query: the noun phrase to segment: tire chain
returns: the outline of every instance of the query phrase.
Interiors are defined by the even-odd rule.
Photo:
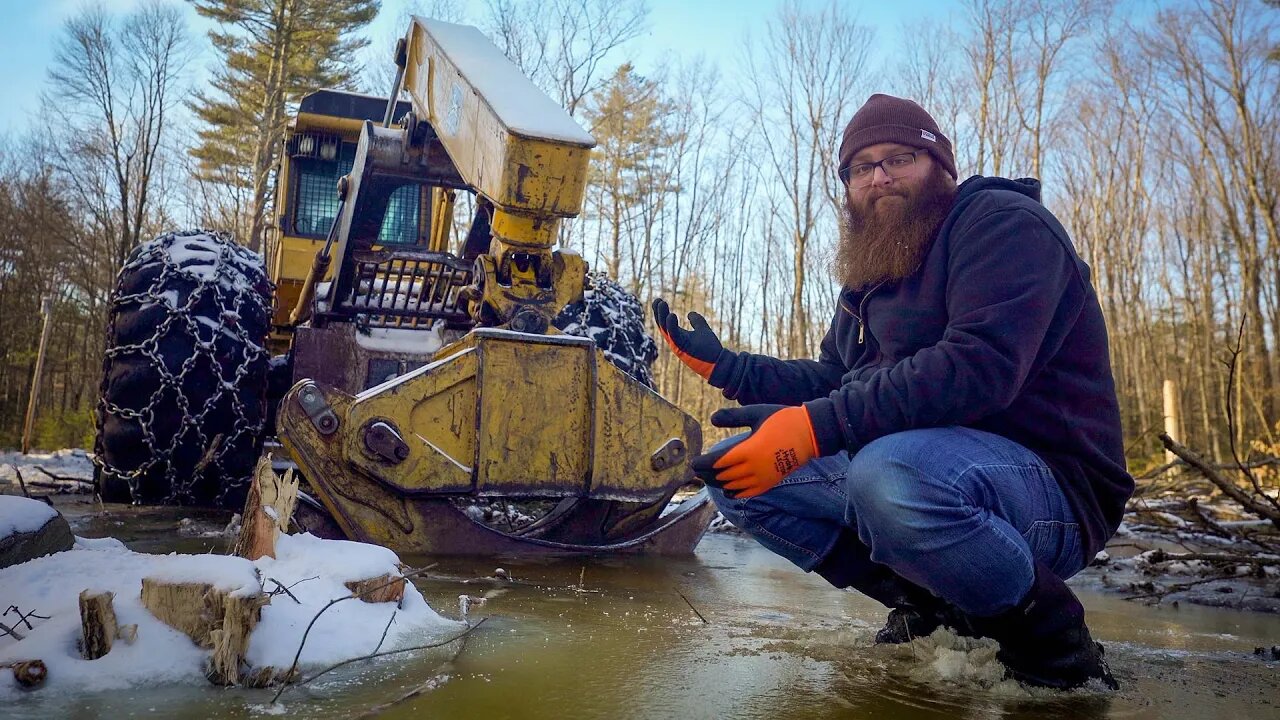
[[[568,334],[591,338],[611,363],[651,389],[655,387],[652,366],[658,355],[656,343],[645,329],[645,314],[639,300],[622,286],[603,272],[588,272],[584,297],[579,306],[575,304],[565,308],[556,318],[555,325]],[[616,319],[609,323],[609,312],[616,313]],[[605,320],[602,324],[594,321]]]
[[[264,373],[269,357],[262,337],[253,338],[238,318],[263,317],[261,327],[267,328],[272,314],[274,287],[263,272],[261,258],[220,231],[188,230],[165,234],[135,248],[118,275],[108,323],[98,409],[99,431],[95,444],[95,460],[104,475],[126,480],[136,505],[139,501],[140,481],[158,464],[164,464],[168,493],[160,502],[164,504],[189,504],[201,502],[197,474],[178,478],[172,456],[189,431],[195,431],[203,454],[208,455],[215,439],[202,428],[207,414],[229,393],[236,419],[210,458],[200,458],[205,470],[198,475],[222,478],[214,503],[223,507],[243,497],[239,490],[248,486],[250,476],[228,477],[223,467],[239,436],[255,437],[255,446],[264,433],[265,406],[255,413],[245,406],[236,390],[246,382],[255,362],[261,361]],[[112,360],[138,353],[151,363],[161,382],[141,411],[111,403],[106,395]],[[112,466],[103,459],[102,436],[107,416],[138,422],[151,453],[140,466],[131,470]],[[115,345],[118,309],[148,302],[158,303],[170,310],[150,338],[140,343]],[[182,383],[203,356],[219,371],[220,386],[202,409],[193,412]],[[171,388],[182,415],[182,426],[175,430],[166,448],[154,431],[156,405]],[[172,330],[185,333],[195,351],[183,360],[178,373],[170,373],[158,344]],[[229,382],[214,350],[217,333],[230,333],[242,350],[233,378]],[[176,261],[169,252],[176,243],[185,249],[191,239],[204,240],[196,250],[204,253],[216,249],[217,257],[210,265]],[[142,293],[124,294],[124,284],[130,273],[158,261],[165,266]],[[203,341],[195,306],[212,291],[223,313],[216,326],[202,325],[209,340]],[[164,290],[174,274],[184,275],[194,286],[185,298],[172,303]]]

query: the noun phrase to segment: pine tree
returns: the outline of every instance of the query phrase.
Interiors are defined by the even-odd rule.
[[[353,55],[369,41],[354,34],[376,16],[381,0],[189,0],[199,14],[218,23],[208,34],[223,63],[214,73],[213,93],[197,93],[192,108],[208,126],[199,132],[200,143],[191,153],[199,162],[199,173],[203,180],[238,185],[249,189],[250,230],[246,245],[259,251],[272,199],[271,179],[280,156],[289,107],[305,94],[321,87],[351,88],[357,71]]]
[[[666,162],[670,148],[680,140],[667,121],[674,109],[672,103],[662,97],[658,83],[637,74],[630,63],[618,67],[606,85],[593,94],[586,116],[598,145],[593,155],[589,186],[594,207],[603,232],[608,235],[609,253],[606,263],[609,274],[619,280],[625,240],[631,265],[629,283],[634,292],[640,275],[647,269],[655,210],[669,194],[677,190]]]

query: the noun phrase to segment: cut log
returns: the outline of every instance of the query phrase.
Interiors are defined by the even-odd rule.
[[[82,627],[82,639],[81,648],[83,657],[87,660],[96,660],[109,653],[118,631],[117,621],[112,603],[114,595],[110,592],[94,593],[87,589],[79,594],[79,605]]]
[[[136,623],[127,625],[120,626],[117,633],[117,638],[124,641],[127,645],[131,645],[135,643],[137,638],[138,627]]]
[[[403,577],[393,574],[387,574],[374,578],[345,582],[345,586],[359,599],[370,603],[393,602],[399,603],[403,597],[406,581]]]
[[[268,457],[264,455],[258,462],[242,514],[242,523],[234,554],[250,560],[256,560],[265,556],[274,557],[276,538],[280,532],[286,531],[297,500],[298,483],[291,469],[283,478],[276,475]]]
[[[19,685],[25,689],[32,689],[42,685],[47,676],[47,668],[43,660],[35,659],[36,660],[16,661],[0,667],[9,667],[12,671],[15,679]]]
[[[206,675],[211,682],[220,685],[231,685],[240,682],[243,660],[252,631],[260,620],[262,607],[269,603],[269,597],[259,589],[255,592],[219,589],[205,583],[175,583],[145,577],[142,582],[142,604],[159,620],[187,635],[200,647],[213,649],[213,654],[206,668]]]

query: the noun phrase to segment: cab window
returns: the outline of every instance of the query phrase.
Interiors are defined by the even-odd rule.
[[[355,151],[354,145],[344,142],[337,160],[328,161],[315,158],[297,158],[293,160],[297,179],[296,183],[293,219],[293,232],[298,236],[325,237],[337,214],[338,202],[336,188],[338,179],[352,170]],[[379,244],[418,244],[419,237],[422,185],[407,184],[392,192],[379,235]]]

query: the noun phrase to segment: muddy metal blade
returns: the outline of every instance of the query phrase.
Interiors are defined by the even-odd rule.
[[[280,411],[280,438],[343,530],[350,538],[383,544],[399,551],[444,553],[537,552],[691,552],[716,510],[703,496],[663,518],[660,514],[674,492],[692,478],[685,459],[701,449],[700,427],[691,418],[602,359],[590,341],[566,336],[532,336],[484,330],[474,332],[436,362],[355,396],[302,380],[285,398]],[[471,520],[452,501],[461,495],[482,498],[563,498],[556,512],[518,533],[506,533]]]

